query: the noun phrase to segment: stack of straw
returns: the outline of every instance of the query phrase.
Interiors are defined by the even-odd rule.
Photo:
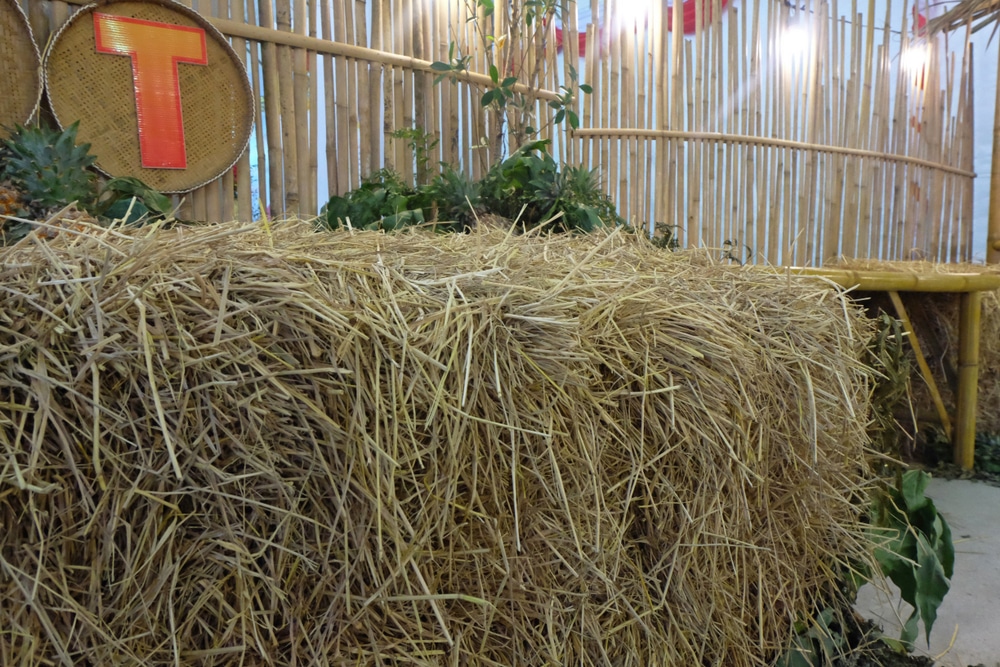
[[[849,559],[867,557],[855,500],[863,485],[869,374],[860,360],[871,327],[858,310],[828,285],[713,264],[701,255],[665,253],[620,232],[584,237],[510,237],[500,230],[453,236],[315,233],[302,222],[263,228],[233,224],[202,228],[99,231],[47,241],[32,237],[0,254],[0,522],[0,665],[154,665],[763,665],[781,649],[794,622],[809,617]]]

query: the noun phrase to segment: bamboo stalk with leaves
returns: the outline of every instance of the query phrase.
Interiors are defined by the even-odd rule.
[[[549,126],[565,122],[575,130],[579,125],[579,116],[576,110],[577,90],[588,94],[593,91],[590,85],[579,83],[575,68],[569,67],[569,80],[560,86],[557,98],[547,102],[552,113],[541,123],[539,119],[537,93],[545,76],[546,50],[556,46],[549,43],[550,26],[561,19],[563,6],[561,0],[512,0],[500,3],[499,10],[494,0],[466,0],[466,8],[477,37],[482,42],[486,68],[493,86],[480,97],[480,105],[489,112],[489,131],[482,141],[495,162],[500,162],[514,150],[537,137]],[[472,66],[472,55],[453,40],[449,47],[448,62],[438,61],[431,65],[438,74],[435,85],[448,78],[457,83],[459,74],[469,71]],[[497,34],[502,25],[504,33]]]

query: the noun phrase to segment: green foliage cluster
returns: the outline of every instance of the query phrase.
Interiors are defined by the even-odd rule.
[[[915,609],[904,626],[901,640],[908,648],[918,636],[918,622],[923,622],[927,642],[937,615],[937,610],[950,587],[950,580],[953,574],[955,553],[950,527],[937,510],[933,501],[925,496],[925,492],[930,476],[925,472],[913,469],[904,473],[896,486],[876,495],[872,513],[872,531],[884,541],[874,554],[884,575],[899,587],[902,599]]]
[[[83,212],[103,221],[120,220],[128,224],[166,218],[173,208],[171,199],[133,177],[112,178],[101,184],[97,176],[91,169],[97,159],[89,153],[90,144],[77,144],[78,122],[63,130],[54,129],[40,123],[29,127],[16,126],[8,138],[0,142],[0,186],[17,194],[18,207],[7,213],[13,217],[0,220],[0,232],[5,243],[15,242],[29,233],[33,227],[32,221],[44,219],[73,203]]]
[[[365,180],[361,187],[343,196],[332,196],[321,212],[321,218],[327,227],[335,229],[348,224],[353,228],[392,231],[407,227],[426,224],[438,231],[461,231],[471,228],[479,216],[486,212],[512,220],[522,229],[531,229],[547,223],[553,231],[591,231],[607,225],[625,225],[613,203],[602,190],[596,172],[578,167],[561,168],[546,151],[547,141],[529,143],[492,168],[481,181],[475,182],[448,165],[427,185],[411,187],[392,171],[381,170]]]

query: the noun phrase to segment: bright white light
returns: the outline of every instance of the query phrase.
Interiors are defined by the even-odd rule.
[[[800,62],[808,58],[812,48],[812,34],[806,25],[794,24],[784,27],[780,32],[777,40],[778,56],[783,63],[794,64]]]
[[[649,3],[638,0],[625,0],[615,4],[616,19],[621,30],[630,29],[634,30],[637,25],[640,26],[645,24],[648,15]]]
[[[917,44],[908,46],[901,51],[900,56],[900,63],[901,71],[910,76],[921,76],[929,63],[930,55],[929,49],[927,44]]]

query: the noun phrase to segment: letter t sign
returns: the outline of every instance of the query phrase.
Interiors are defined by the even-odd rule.
[[[94,26],[97,49],[99,53],[131,56],[142,166],[146,168],[184,169],[187,165],[178,71],[178,63],[207,65],[207,57],[205,31],[199,28],[167,24],[94,12]]]

